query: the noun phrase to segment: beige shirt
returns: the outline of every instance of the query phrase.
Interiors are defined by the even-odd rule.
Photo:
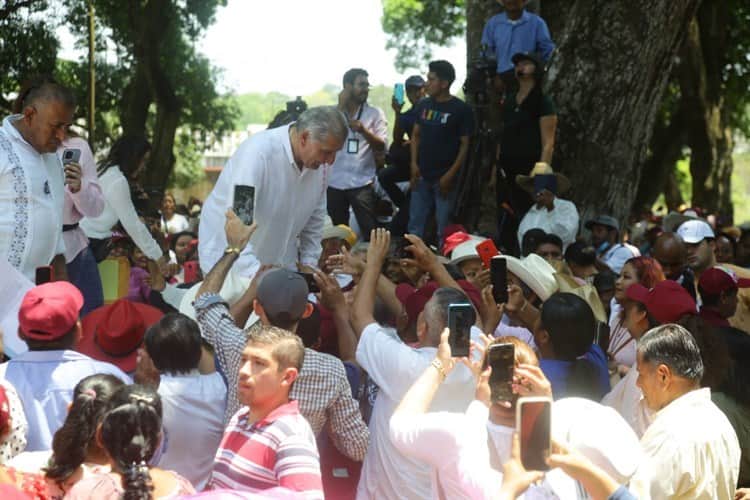
[[[646,474],[650,475],[650,495],[651,499],[733,500],[739,472],[740,450],[737,436],[724,414],[711,401],[709,388],[692,391],[678,398],[657,413],[653,422],[641,439],[641,443],[651,464],[647,467],[640,467],[636,475]]]

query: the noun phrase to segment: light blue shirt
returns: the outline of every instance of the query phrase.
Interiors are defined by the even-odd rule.
[[[509,20],[505,12],[494,16],[488,21],[484,28],[481,43],[488,46],[489,51],[494,54],[497,60],[497,74],[513,69],[512,56],[520,52],[537,52],[545,62],[549,60],[555,47],[554,43],[551,39],[548,27],[542,18],[525,10],[520,19],[516,21]]]
[[[51,449],[53,434],[63,425],[68,413],[68,405],[72,402],[74,387],[85,377],[96,374],[112,374],[128,384],[133,382],[122,370],[111,364],[94,360],[87,356],[71,350],[54,350],[52,351],[28,351],[9,361],[0,365],[0,377],[8,381],[15,387],[22,402],[28,423],[27,451],[42,451]]]

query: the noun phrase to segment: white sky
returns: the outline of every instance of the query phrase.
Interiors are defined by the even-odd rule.
[[[426,68],[401,75],[394,68],[395,51],[385,51],[386,36],[381,27],[382,0],[229,0],[227,6],[217,10],[216,21],[196,44],[197,48],[223,71],[220,81],[222,91],[230,90],[238,93],[278,91],[288,95],[305,95],[313,93],[329,82],[339,87],[343,72],[352,67],[363,67],[368,71],[371,84],[391,85],[414,73],[426,75]],[[452,92],[458,91],[466,73],[465,41],[458,38],[453,46],[434,48],[433,57],[449,60],[456,67],[457,79]],[[60,57],[77,58],[86,55],[73,47],[73,37],[62,27],[58,32],[62,46]]]

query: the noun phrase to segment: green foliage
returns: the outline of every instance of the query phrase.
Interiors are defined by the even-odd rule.
[[[24,7],[20,1],[8,0],[0,3],[0,113],[9,114],[12,106],[11,97],[17,93],[22,82],[35,75],[52,73],[55,65],[56,56],[59,45],[54,32],[55,26],[43,12],[49,7],[45,1],[24,2],[29,5]]]
[[[448,45],[452,39],[465,34],[465,0],[383,0],[383,11],[382,24],[384,32],[389,35],[386,47],[397,49],[395,65],[399,71],[424,66],[424,62],[429,61],[432,54],[431,48],[435,46]]]
[[[726,63],[723,68],[724,98],[730,103],[728,107],[730,111],[730,125],[745,136],[750,138],[750,93],[748,89],[750,82],[750,3],[746,0],[721,0],[730,2],[727,27],[717,27],[713,29],[725,29],[728,38],[727,49],[724,59]]]
[[[180,132],[176,138],[174,149],[176,159],[175,166],[168,183],[169,187],[176,187],[182,189],[188,188],[201,180],[204,176],[202,158],[202,152],[199,148],[195,139],[185,132]]]

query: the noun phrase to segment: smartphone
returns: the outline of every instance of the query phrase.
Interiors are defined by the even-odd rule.
[[[468,303],[461,303],[457,304],[450,304],[448,309],[449,342],[453,357],[460,357],[469,356],[470,340],[470,331],[473,324],[473,306]]]
[[[254,219],[255,187],[246,185],[234,185],[233,211],[245,225],[251,225]]]
[[[81,154],[81,149],[64,149],[62,156],[62,162],[64,166],[70,163],[79,163]]]
[[[403,83],[396,83],[394,86],[394,91],[393,95],[399,105],[403,105],[405,102],[405,88]]]
[[[488,363],[492,370],[490,375],[489,384],[491,392],[491,397],[493,402],[514,402],[516,396],[512,390],[512,385],[515,363],[515,346],[511,343],[492,344],[488,351]]]
[[[193,283],[199,281],[199,262],[195,260],[188,260],[183,265],[183,279],[184,283],[188,284]]]
[[[317,284],[312,273],[307,273],[299,272],[297,273],[304,278],[307,283],[308,287],[310,293],[317,293],[321,291]]]
[[[522,465],[528,470],[546,471],[550,469],[545,460],[550,456],[551,442],[551,411],[552,399],[545,397],[523,397],[518,399],[516,407],[517,417],[516,427],[519,435]]]
[[[40,285],[46,283],[54,281],[54,270],[52,266],[43,266],[41,267],[37,267],[35,273],[35,281],[36,285]]]
[[[496,257],[491,259],[490,268],[491,281],[493,288],[493,297],[496,303],[500,304],[508,302],[507,282],[507,262],[505,258]]]
[[[490,269],[490,262],[492,258],[500,254],[493,241],[488,239],[480,243],[476,246],[476,250],[484,265],[486,269]]]

